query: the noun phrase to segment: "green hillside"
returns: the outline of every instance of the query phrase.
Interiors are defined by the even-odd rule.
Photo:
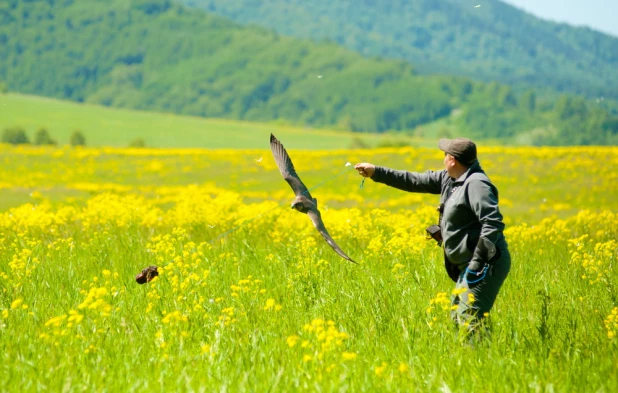
[[[332,43],[318,43],[282,36],[263,28],[242,26],[223,18],[163,0],[88,0],[56,2],[40,0],[23,1],[11,0],[0,4],[0,79],[5,81],[11,91],[116,107],[262,122],[276,120],[282,123],[305,127],[355,131],[415,130],[422,137],[425,125],[446,122],[457,135],[541,144],[612,144],[618,140],[618,121],[599,106],[575,97],[565,96],[556,102],[539,99],[533,91],[517,93],[509,87],[495,83],[485,84],[460,77],[419,75],[408,62],[365,57]]]
[[[271,28],[282,34],[321,40],[329,39],[365,55],[407,59],[425,72],[442,72],[468,76],[481,80],[494,80],[509,84],[581,94],[596,98],[600,96],[618,98],[618,39],[589,29],[542,20],[497,0],[478,1],[474,0],[400,0],[378,1],[333,0],[183,0],[181,1],[233,19],[242,23],[251,23]]]
[[[11,1],[0,6],[3,22],[0,28],[0,79],[7,81],[11,90],[27,93],[115,106],[173,112],[201,116],[261,121],[281,118],[318,127],[328,125],[358,131],[382,131],[392,128],[410,128],[448,115],[453,107],[461,102],[466,81],[447,77],[427,78],[415,75],[411,66],[403,62],[369,60],[334,44],[316,45],[310,42],[280,36],[266,29],[243,27],[225,19],[175,5],[166,0],[134,1],[83,0],[72,2],[41,1],[24,2]],[[457,94],[449,94],[440,88],[446,86]]]
[[[12,94],[0,95],[0,131],[15,126],[24,128],[31,141],[36,131],[44,127],[60,145],[68,143],[70,134],[76,130],[81,130],[86,137],[87,146],[126,146],[135,139],[142,138],[148,147],[243,148],[268,148],[269,136],[271,132],[286,141],[287,146],[306,149],[336,149],[360,147],[366,146],[370,147],[403,144],[419,146],[435,146],[436,140],[432,138],[426,140],[399,135],[383,134],[365,134],[361,136],[353,133],[291,127],[285,125],[203,118],[162,113],[110,108],[96,105],[76,103],[41,97]]]

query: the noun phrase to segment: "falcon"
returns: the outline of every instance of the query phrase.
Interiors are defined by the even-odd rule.
[[[135,278],[137,283],[139,284],[143,284],[151,281],[155,277],[159,275],[158,269],[157,266],[150,266],[142,270],[142,272],[138,274]]]
[[[286,150],[277,138],[272,133],[270,136],[270,144],[272,153],[282,176],[291,187],[297,197],[292,201],[291,208],[308,215],[314,226],[330,246],[343,258],[351,262],[357,263],[343,252],[331,237],[326,229],[322,220],[321,215],[317,207],[317,200],[310,195],[309,191],[297,174],[295,170],[292,162]]]

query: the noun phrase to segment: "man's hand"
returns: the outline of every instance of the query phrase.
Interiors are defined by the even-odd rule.
[[[368,163],[357,163],[354,168],[356,169],[361,176],[371,178],[373,175],[375,171],[375,165]]]

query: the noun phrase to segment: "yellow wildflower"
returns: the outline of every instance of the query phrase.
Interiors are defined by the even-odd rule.
[[[287,337],[286,341],[287,345],[291,348],[295,346],[300,339],[298,336],[294,335]]]
[[[618,334],[618,307],[614,307],[610,313],[607,317],[604,322],[607,330],[607,335],[609,339],[614,339]]]
[[[11,303],[10,307],[11,309],[15,309],[19,308],[22,304],[24,299],[18,298]]]
[[[388,367],[388,363],[384,362],[380,365],[382,366],[376,366],[374,369],[374,371],[377,377],[382,377]]]
[[[165,324],[171,324],[171,325],[180,323],[184,323],[188,322],[188,317],[177,310],[174,311],[169,313],[161,320]]]
[[[269,310],[274,308],[276,304],[275,300],[271,298],[269,298],[266,302],[266,304],[263,309],[265,310]]]
[[[349,352],[343,352],[342,355],[343,360],[352,360],[356,359],[358,354],[357,353]]]

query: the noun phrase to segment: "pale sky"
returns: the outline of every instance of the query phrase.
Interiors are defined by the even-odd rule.
[[[536,16],[558,22],[565,22],[573,25],[582,26],[587,26],[618,38],[618,0],[501,0],[522,9]],[[478,0],[478,4],[482,4],[482,0]]]

